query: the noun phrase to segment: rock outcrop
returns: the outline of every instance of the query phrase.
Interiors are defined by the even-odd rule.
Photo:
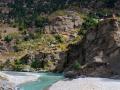
[[[24,65],[31,65],[31,67],[38,69],[37,71],[41,70],[39,69],[43,70],[56,71],[60,72],[63,71],[64,67],[63,67],[66,60],[66,53],[64,52],[58,52],[50,53],[39,52],[30,54],[25,55],[22,59],[21,57],[20,63]]]
[[[69,65],[72,65],[73,62],[77,60],[78,61],[80,62],[82,66],[81,65],[82,70],[80,72],[85,74],[87,75],[98,76],[102,76],[116,74],[120,74],[120,69],[119,71],[120,65],[120,31],[119,24],[117,20],[118,19],[113,18],[109,18],[102,21],[100,22],[98,26],[94,29],[88,31],[84,39],[80,42],[75,45],[70,46],[71,49],[70,50],[68,53],[68,60],[67,65],[71,68]]]
[[[65,14],[67,15],[60,16],[56,16],[52,18],[53,19],[49,21],[51,22],[46,26],[45,26],[44,30],[46,34],[59,34],[66,35],[69,39],[70,41],[72,37],[72,39],[76,37],[77,37],[77,33],[76,33],[80,28],[83,22],[83,20],[77,12],[71,11],[68,10],[68,12],[66,9]]]
[[[86,40],[84,44],[84,48],[86,52],[85,55],[85,62],[89,63],[93,62],[97,62],[100,63],[98,62],[108,63],[111,67],[111,69],[115,69],[112,71],[119,73],[118,67],[115,66],[120,66],[119,62],[119,58],[120,52],[119,53],[120,43],[120,33],[119,22],[118,24],[117,20],[113,19],[109,19],[105,20],[106,21],[100,23],[96,30],[95,30],[88,32],[87,37],[86,35]]]

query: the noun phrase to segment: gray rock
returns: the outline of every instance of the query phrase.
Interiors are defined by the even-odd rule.
[[[73,71],[69,71],[65,73],[64,74],[65,77],[70,79],[78,77],[77,76],[77,74]]]
[[[45,31],[44,29],[45,33],[63,34],[66,34],[69,38],[69,35],[72,35],[74,33],[70,33],[79,29],[80,29],[81,26],[83,22],[83,20],[77,13],[76,15],[76,11],[75,13],[73,10],[71,14],[69,10],[69,13],[67,10],[66,13],[67,14],[69,15],[59,16],[55,17],[51,22],[49,25],[49,28],[47,24],[47,26],[45,26]]]

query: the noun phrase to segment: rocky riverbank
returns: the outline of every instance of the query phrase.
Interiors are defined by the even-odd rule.
[[[17,86],[23,83],[32,81],[36,80],[41,76],[36,74],[31,73],[19,72],[11,72],[3,71],[5,72],[0,72],[0,77],[1,75],[0,82],[0,90],[19,90],[19,88]]]
[[[19,90],[19,88],[15,86],[16,85],[11,82],[8,82],[10,81],[6,78],[2,77],[0,77],[0,90]]]

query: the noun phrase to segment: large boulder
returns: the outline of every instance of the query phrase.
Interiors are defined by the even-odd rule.
[[[65,72],[64,75],[65,77],[70,79],[75,78],[77,78],[78,74],[74,71],[67,71],[69,72]]]

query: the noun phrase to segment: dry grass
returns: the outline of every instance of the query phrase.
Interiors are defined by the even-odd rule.
[[[0,32],[2,36],[3,37],[10,34],[19,33],[18,28],[9,27],[9,25],[5,24],[0,24]]]

